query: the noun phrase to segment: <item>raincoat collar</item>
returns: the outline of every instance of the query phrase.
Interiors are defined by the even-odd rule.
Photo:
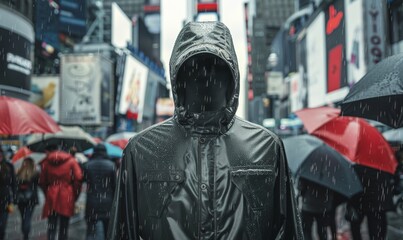
[[[187,129],[203,133],[225,133],[232,125],[238,105],[239,87],[239,72],[237,58],[229,29],[222,22],[190,22],[182,29],[177,38],[174,46],[170,61],[170,72],[173,96],[175,103],[175,120]],[[184,108],[180,103],[177,90],[177,82],[178,72],[183,63],[188,59],[199,54],[211,54],[223,60],[228,66],[232,74],[233,85],[232,95],[225,107],[220,110],[212,112],[191,113]]]
[[[220,109],[222,110],[216,111],[204,112],[200,114],[196,113],[190,113],[186,111],[181,106],[179,113],[175,115],[175,120],[187,130],[194,133],[205,134],[212,134],[214,135],[219,134],[223,134],[228,131],[231,127],[234,121],[233,114],[225,108]],[[181,113],[184,115],[179,115]]]

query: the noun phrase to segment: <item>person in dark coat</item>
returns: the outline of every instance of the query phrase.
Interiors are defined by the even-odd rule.
[[[361,181],[363,188],[363,192],[348,201],[347,212],[346,218],[350,223],[352,236],[353,240],[361,240],[362,238],[360,230],[364,217],[367,217],[368,231],[370,240],[386,240],[387,226],[386,211],[394,211],[393,198],[393,175],[379,170],[363,166],[357,165],[354,168]]]
[[[18,206],[21,216],[22,221],[21,225],[21,229],[25,240],[29,239],[29,235],[31,228],[31,221],[33,212],[35,207],[38,203],[38,187],[39,173],[36,168],[35,163],[33,159],[28,157],[24,159],[21,167],[17,173],[17,202]]]
[[[42,217],[48,218],[48,240],[52,240],[56,239],[56,229],[59,224],[59,239],[62,240],[68,239],[68,229],[70,217],[74,215],[75,202],[76,202],[81,192],[82,176],[82,171],[77,161],[73,156],[66,152],[59,150],[57,145],[50,145],[47,149],[47,156],[42,162],[42,168],[39,180],[39,185],[42,189],[45,195],[45,203],[43,208]]]
[[[99,144],[94,147],[94,151],[90,161],[89,161],[83,165],[84,179],[87,183],[87,196],[85,217],[87,224],[87,239],[104,239],[96,235],[96,226],[97,222],[101,222],[103,226],[104,234],[107,234],[111,208],[115,191],[116,181],[116,168],[115,163],[108,158],[106,149],[103,144]]]
[[[5,239],[5,232],[8,218],[8,214],[13,211],[13,204],[15,203],[16,195],[16,185],[15,174],[13,165],[6,160],[4,153],[0,144],[0,240]]]
[[[342,201],[342,197],[338,194],[331,190],[318,184],[308,180],[300,178],[298,182],[298,186],[302,200],[301,215],[305,240],[309,240],[313,239],[312,232],[313,228],[312,227],[315,221],[317,225],[317,234],[320,240],[324,240],[328,239],[328,226],[330,229],[331,235],[331,239],[336,240],[337,238],[337,229],[335,215],[336,208]]]
[[[394,176],[394,194],[399,194],[403,192],[403,147],[396,151],[395,156],[398,163]]]
[[[222,22],[192,22],[185,25],[179,34],[174,47],[170,62],[172,90],[175,103],[175,113],[173,117],[142,131],[132,138],[125,148],[112,210],[111,223],[109,227],[108,239],[166,239],[217,239],[234,240],[249,239],[253,240],[268,239],[302,239],[303,235],[289,171],[283,145],[279,137],[265,128],[236,117],[240,83],[237,59],[229,30]]]

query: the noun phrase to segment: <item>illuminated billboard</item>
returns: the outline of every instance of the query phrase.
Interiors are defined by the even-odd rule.
[[[141,123],[142,121],[144,107],[144,103],[146,90],[148,74],[149,69],[142,63],[134,57],[130,55],[126,55],[123,73],[120,79],[118,103],[118,114],[129,115],[138,122]]]
[[[1,95],[6,95],[27,100],[30,94],[32,66],[33,64],[31,60],[32,58],[34,38],[34,33],[32,24],[25,19],[22,15],[5,7],[4,8],[0,6],[0,85]]]

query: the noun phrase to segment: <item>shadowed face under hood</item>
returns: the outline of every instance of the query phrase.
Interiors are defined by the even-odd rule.
[[[237,59],[230,33],[227,27],[222,22],[191,22],[184,26],[178,36],[174,46],[170,61],[170,67],[172,90],[175,103],[175,116],[181,124],[186,125],[209,126],[218,124],[221,132],[230,126],[238,106],[239,86],[239,73]],[[197,80],[208,85],[208,76],[222,65],[224,65],[228,73],[228,80],[222,82],[226,85],[226,100],[223,106],[210,107],[215,111],[208,110],[204,111],[202,106],[201,111],[189,111],[189,106],[184,103],[185,92],[189,95],[190,92],[197,93],[198,89],[191,81]],[[209,69],[206,78],[202,78],[200,73],[194,75],[194,71],[199,67],[200,72]],[[212,91],[218,91],[218,88],[212,88]],[[224,73],[216,76],[227,75]],[[187,88],[184,92],[183,87]],[[201,63],[204,67],[200,67]],[[207,66],[211,63],[211,67]],[[217,104],[213,100],[213,104]]]

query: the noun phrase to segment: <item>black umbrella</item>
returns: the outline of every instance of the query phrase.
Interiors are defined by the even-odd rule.
[[[77,148],[78,152],[82,152],[90,148],[95,147],[96,143],[92,137],[82,129],[79,127],[74,127],[60,126],[62,131],[52,134],[36,135],[32,135],[27,144],[28,148],[33,151],[38,152],[44,152],[47,146],[52,145],[57,145],[61,147],[66,150],[73,146]]]
[[[341,115],[356,116],[375,120],[386,124],[395,128],[403,127],[403,54],[398,54],[385,59],[379,63],[374,67],[352,87],[342,103],[341,108]]]
[[[349,198],[362,191],[362,186],[352,166],[353,164],[339,153],[319,139],[310,135],[299,135],[301,136],[290,137],[283,140],[290,170],[296,176],[309,180],[326,187]]]

